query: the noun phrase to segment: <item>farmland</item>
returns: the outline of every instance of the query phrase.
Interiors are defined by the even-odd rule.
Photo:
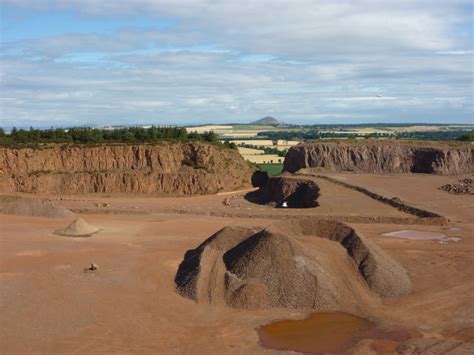
[[[186,127],[187,132],[196,132],[201,134],[208,131],[214,132],[221,141],[227,141],[238,146],[240,154],[248,161],[258,164],[264,164],[281,163],[284,158],[279,152],[285,152],[293,146],[306,141],[337,139],[363,139],[368,138],[385,139],[450,140],[460,139],[462,136],[473,132],[474,125],[447,125],[411,124],[362,124],[346,125],[330,124],[308,125],[285,125],[229,124],[225,125],[207,125],[191,127]]]

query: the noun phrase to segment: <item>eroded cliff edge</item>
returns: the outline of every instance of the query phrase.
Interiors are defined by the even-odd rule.
[[[207,194],[250,187],[252,169],[235,150],[225,148],[219,145],[197,142],[162,142],[153,144],[128,145],[124,144],[89,146],[79,146],[52,144],[38,148],[0,148],[0,192],[20,192],[50,194],[114,193],[188,194]]]
[[[284,162],[284,171],[293,172],[306,168],[322,168],[328,171],[351,171],[365,173],[424,173],[448,175],[467,173],[473,173],[474,152],[470,143],[448,144],[444,143],[385,141],[372,141],[370,142],[351,142],[307,143],[290,148]]]

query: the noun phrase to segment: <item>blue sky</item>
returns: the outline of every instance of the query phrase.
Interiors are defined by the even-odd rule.
[[[473,10],[471,1],[411,0],[391,1],[360,0],[354,1],[280,0],[236,1],[187,0],[3,0],[1,12],[0,101],[0,126],[36,126],[40,127],[106,124],[183,124],[245,122],[271,115],[290,123],[430,122],[435,123],[473,123]]]

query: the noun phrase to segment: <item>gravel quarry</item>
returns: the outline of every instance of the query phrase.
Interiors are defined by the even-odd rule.
[[[377,174],[319,171],[310,176],[284,174],[281,192],[287,194],[269,203],[257,203],[248,198],[249,188],[218,194],[182,196],[157,196],[138,193],[82,193],[62,194],[9,192],[0,199],[0,265],[1,299],[0,342],[5,353],[96,353],[272,353],[278,349],[316,352],[319,348],[358,354],[378,353],[421,353],[472,352],[474,274],[471,266],[474,249],[472,207],[472,195],[450,194],[438,187],[463,179],[466,175],[448,176],[437,174]],[[275,208],[278,203],[288,201],[301,184],[317,186],[317,207]],[[332,328],[347,329],[347,338],[335,337],[313,343],[303,335],[316,331],[323,334]],[[276,340],[262,333],[265,327],[283,322]],[[280,342],[295,331],[301,332],[296,343]],[[261,178],[261,185],[249,193],[257,192],[271,179]],[[399,204],[424,212],[418,216]]]

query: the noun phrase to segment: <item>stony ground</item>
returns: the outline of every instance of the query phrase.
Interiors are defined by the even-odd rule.
[[[306,317],[311,310],[276,309],[253,311],[234,310],[226,307],[210,307],[179,296],[174,289],[174,275],[187,249],[194,248],[214,232],[226,225],[265,226],[288,215],[328,215],[408,217],[403,213],[351,190],[322,181],[320,207],[313,210],[277,210],[246,201],[241,194],[177,198],[70,196],[53,202],[89,213],[81,214],[84,220],[104,230],[90,238],[73,239],[54,235],[53,231],[66,225],[72,220],[0,215],[0,351],[5,354],[36,353],[44,354],[61,353],[90,354],[95,353],[272,353],[260,347],[256,328],[277,319]],[[408,270],[414,286],[412,293],[399,299],[384,301],[360,312],[366,317],[387,328],[404,328],[414,332],[414,344],[447,344],[445,348],[474,341],[474,309],[472,298],[474,291],[474,219],[472,215],[473,197],[468,195],[455,195],[438,190],[439,186],[464,178],[418,175],[384,176],[333,174],[334,177],[371,189],[388,197],[397,197],[418,207],[431,210],[449,217],[448,225],[404,225],[389,223],[352,223],[351,226],[377,244],[395,258]],[[441,244],[435,241],[413,241],[384,237],[380,234],[403,229],[440,232],[465,238],[457,243]],[[397,340],[364,339],[351,350],[361,354],[398,348]],[[99,267],[95,272],[83,272],[92,262]],[[231,198],[230,207],[223,204],[225,198]],[[110,207],[103,207],[97,203],[110,203]]]

